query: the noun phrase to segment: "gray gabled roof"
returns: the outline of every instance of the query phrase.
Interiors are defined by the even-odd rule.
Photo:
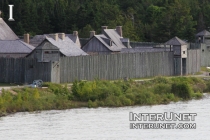
[[[67,38],[68,37],[76,44],[80,47],[81,47],[81,44],[79,39],[78,36],[72,35],[74,34],[66,34]]]
[[[63,40],[59,38],[56,40],[55,40],[47,35],[46,36],[46,40],[47,40],[53,45],[59,48],[60,52],[66,56],[74,56],[85,55],[89,55],[86,53],[75,44],[69,37],[65,37],[64,40]]]
[[[116,31],[115,29],[104,29],[103,32],[104,30],[103,34],[95,35],[91,38],[88,42],[92,40],[93,37],[94,39],[94,37],[98,39],[108,50],[113,51],[117,51],[117,52],[121,51],[122,48],[126,48],[123,44],[121,40],[122,38]],[[85,46],[84,44],[83,48]]]
[[[110,39],[105,36],[106,35],[100,34],[102,35],[97,35],[93,36],[95,37],[108,49],[112,51],[121,51],[122,48],[117,46],[115,43],[116,42],[114,42]]]
[[[14,40],[19,39],[17,36],[11,29],[4,21],[1,17],[0,19],[0,40]]]
[[[164,44],[168,45],[187,45],[187,42],[184,41],[177,37],[175,37],[171,39]]]
[[[196,36],[210,36],[210,32],[206,31],[208,30],[204,30],[196,34]]]
[[[31,38],[29,42],[32,46],[37,47],[41,42],[42,44],[43,40],[45,40],[46,36],[44,35],[35,35],[32,39]]]
[[[39,45],[40,45],[40,42],[41,44],[46,37],[47,36],[49,36],[49,34],[45,34],[43,35],[36,35],[31,39],[30,40],[30,44],[36,47]],[[79,36],[76,36],[72,34],[65,34],[65,36],[70,38],[74,43],[80,47],[81,47],[80,41],[78,37]]]
[[[31,52],[34,48],[34,47],[18,39],[19,40],[0,40],[0,53],[25,53],[27,54]]]
[[[121,41],[122,36],[121,38],[120,36],[117,32],[116,29],[104,29],[104,32],[105,36],[106,36],[112,40],[115,44],[117,48],[115,49],[119,49],[126,48]]]

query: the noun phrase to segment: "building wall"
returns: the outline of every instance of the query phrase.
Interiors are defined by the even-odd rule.
[[[187,58],[187,51],[188,45],[182,45],[181,48],[181,57],[183,58]]]
[[[205,37],[204,43],[210,45],[210,37]]]
[[[174,63],[173,61],[174,65],[174,75],[178,76],[182,75],[182,59],[180,58],[174,58]]]
[[[204,67],[210,66],[210,47],[209,47],[205,44],[201,44],[201,52],[200,50],[201,58],[201,66]]]
[[[94,36],[91,40],[82,47],[82,50],[86,52],[87,53],[93,53],[94,52],[103,53],[112,52],[110,50],[106,48],[107,47],[103,45],[105,44],[103,44],[95,37]]]
[[[177,56],[181,56],[181,46],[179,45],[174,45],[173,47],[174,55]]]
[[[72,82],[77,79],[78,80],[92,80],[95,78],[110,80],[123,79],[124,77],[133,78],[151,77],[156,76],[169,76],[174,75],[173,52],[150,52],[148,53],[146,52],[144,53],[121,54],[103,55],[83,56],[75,57],[66,57],[60,59],[60,71],[61,83]]]
[[[195,49],[197,50],[188,50],[187,65],[187,74],[195,74],[195,73],[200,71],[201,63],[201,50],[199,49]]]
[[[51,63],[51,82],[56,83],[60,83],[60,62],[59,61],[55,61]]]

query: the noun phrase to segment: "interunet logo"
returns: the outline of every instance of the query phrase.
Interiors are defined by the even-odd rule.
[[[197,116],[197,113],[175,113],[171,112],[167,113],[168,112],[160,113],[136,113],[130,112],[129,115],[129,121],[133,122],[131,123],[130,124],[130,129],[196,129],[196,123],[189,123],[189,122],[193,121],[191,122],[195,121],[195,116]],[[184,122],[182,123],[173,123],[175,122]],[[159,121],[159,123],[156,122]],[[149,121],[150,123],[147,122]]]

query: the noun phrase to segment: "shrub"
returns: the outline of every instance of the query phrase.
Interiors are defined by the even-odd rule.
[[[123,95],[119,97],[120,99],[121,104],[125,106],[129,106],[132,105],[132,104],[131,100],[126,97],[126,96]]]
[[[203,96],[203,94],[199,92],[195,92],[197,93],[193,93],[192,96],[193,98],[197,99],[201,99]]]
[[[188,83],[184,82],[180,82],[178,83],[174,83],[172,84],[171,93],[175,93],[173,94],[181,98],[186,99],[190,99],[191,98],[192,90],[192,89]]]
[[[167,78],[163,77],[155,77],[153,81],[155,82],[153,83],[158,83],[167,84],[171,81]]]
[[[88,102],[88,107],[90,108],[94,108],[98,107],[97,102],[97,101],[92,102],[90,99]]]
[[[206,87],[204,91],[205,92],[210,92],[210,80],[209,80],[207,81],[206,82]]]
[[[172,92],[171,91],[171,85],[162,83],[158,83],[160,84],[156,84],[154,87],[154,91],[152,91],[156,94],[164,94]]]

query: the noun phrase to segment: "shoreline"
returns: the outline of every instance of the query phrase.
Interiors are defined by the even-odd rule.
[[[17,112],[30,112],[48,110],[60,110],[77,108],[88,107],[86,108],[111,107],[140,106],[151,105],[159,105],[164,104],[166,105],[172,102],[184,101],[188,101],[194,99],[202,99],[204,93],[210,92],[210,81],[208,80],[206,81],[201,78],[189,77],[175,77],[171,78],[163,77],[157,77],[150,80],[136,82],[132,80],[126,81],[107,81],[103,80],[85,81],[75,81],[71,87],[64,86],[59,84],[47,83],[43,85],[48,87],[47,89],[31,88],[16,88],[8,90],[3,90],[0,99],[0,118]]]

